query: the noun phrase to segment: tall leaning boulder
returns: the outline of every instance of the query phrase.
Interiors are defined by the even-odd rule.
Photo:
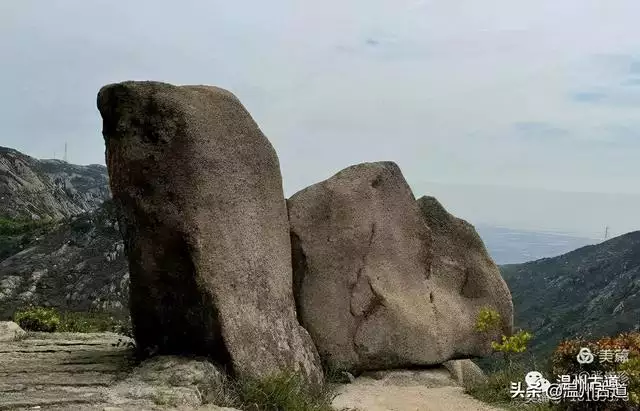
[[[323,360],[328,367],[356,372],[367,370],[440,364],[451,359],[485,355],[490,347],[488,337],[473,330],[476,317],[482,306],[493,306],[505,319],[501,332],[510,333],[512,324],[511,300],[507,287],[496,268],[479,244],[459,234],[457,226],[440,214],[441,226],[431,228],[432,219],[424,216],[434,211],[435,207],[420,207],[397,165],[390,162],[360,164],[347,168],[328,179],[298,192],[288,200],[293,252],[294,287],[299,317],[313,338]],[[464,256],[466,246],[471,257]]]
[[[103,119],[103,133],[106,144],[106,158],[114,200],[120,209],[121,223],[130,269],[130,308],[135,338],[139,347],[159,353],[208,355],[231,367],[237,375],[261,378],[276,372],[297,370],[314,382],[322,382],[322,373],[318,355],[310,337],[297,321],[292,290],[291,252],[288,220],[278,160],[274,149],[238,99],[228,91],[208,86],[177,86],[154,82],[124,82],[103,87],[98,94],[97,104]]]

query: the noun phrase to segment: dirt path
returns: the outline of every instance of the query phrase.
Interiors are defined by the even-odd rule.
[[[423,371],[398,371],[382,373],[357,378],[352,384],[338,386],[338,395],[332,404],[336,409],[346,408],[351,410],[374,411],[500,411],[504,409],[485,404],[464,393],[464,389],[453,380],[449,372],[445,368]]]

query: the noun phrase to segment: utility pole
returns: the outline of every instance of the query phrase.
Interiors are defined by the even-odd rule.
[[[609,231],[609,226],[606,226],[605,229],[604,240],[607,240]]]
[[[68,162],[67,151],[68,145],[66,141],[65,140],[64,155],[63,161]]]

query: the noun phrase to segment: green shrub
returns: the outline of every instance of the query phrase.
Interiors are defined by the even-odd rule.
[[[525,403],[513,399],[510,394],[511,382],[522,382],[525,376],[529,371],[536,370],[548,375],[535,364],[528,364],[523,361],[508,363],[502,368],[494,372],[487,374],[487,381],[464,390],[469,394],[477,399],[490,404],[494,404],[507,409],[534,411],[540,411],[555,410],[558,408],[552,404],[544,403]]]
[[[485,383],[466,389],[468,393],[485,402],[499,404],[510,409],[541,410],[589,410],[593,411],[636,410],[640,409],[640,332],[624,333],[614,337],[607,337],[595,340],[580,338],[562,341],[552,354],[550,367],[540,367],[535,364],[525,367],[522,361],[513,362],[510,355],[524,352],[531,337],[530,333],[522,330],[509,337],[502,335],[501,342],[492,341],[492,348],[497,352],[503,353],[506,361],[502,362],[502,368],[487,375],[488,379]],[[620,375],[624,373],[628,379],[626,383],[630,401],[587,402],[572,402],[568,400],[562,400],[558,403],[523,403],[512,399],[510,394],[511,382],[522,382],[526,373],[534,370],[539,371],[552,382],[561,375],[576,376],[583,372],[614,373]],[[482,332],[491,332],[499,319],[496,313],[492,313],[490,308],[484,308],[479,312],[476,329]],[[629,359],[625,362],[612,360],[605,362],[598,361],[599,353],[603,350],[610,350],[614,353],[618,350],[628,350]],[[594,362],[581,364],[576,360],[581,348],[588,348],[594,356]]]
[[[213,403],[220,406],[232,407],[248,411],[335,411],[331,406],[333,395],[328,388],[306,383],[304,379],[295,373],[283,373],[262,379],[252,379],[246,378],[235,380],[227,380],[222,389],[205,393],[206,402]]]
[[[74,332],[79,333],[102,332],[113,332],[131,337],[131,325],[128,319],[120,319],[115,317],[110,313],[98,311],[81,312],[71,311],[61,311],[55,308],[34,306],[30,306],[15,312],[14,317],[14,321],[20,325],[23,329],[30,331],[55,332]]]
[[[508,337],[506,336],[502,336],[502,342],[492,342],[492,348],[496,351],[504,353],[522,353],[526,351],[527,345],[533,335],[528,332],[523,330],[519,330],[516,334]]]
[[[614,337],[606,337],[596,340],[589,340],[582,338],[561,341],[552,355],[552,375],[576,375],[582,372],[614,373],[620,375],[624,372],[628,378],[627,389],[629,396],[629,402],[612,402],[608,404],[606,410],[628,410],[631,406],[640,407],[640,332],[621,333]],[[613,352],[617,350],[628,350],[628,361],[624,362],[612,360],[608,361],[600,361],[600,354],[602,350],[609,350]],[[594,360],[590,363],[581,364],[577,362],[577,356],[581,348],[588,348],[594,356]]]
[[[619,370],[624,373],[628,376],[629,380],[627,384],[629,395],[629,403],[637,405],[635,406],[640,406],[640,356],[635,356],[625,363],[623,363],[619,366]]]
[[[31,306],[21,310],[16,311],[14,315],[14,321],[22,328],[27,331],[56,332],[60,326],[61,320],[59,313],[54,308],[42,307],[35,307]]]
[[[81,333],[100,332],[115,332],[121,334],[128,326],[128,322],[116,318],[111,314],[106,312],[94,311],[84,312],[66,311],[61,313],[61,326],[59,329],[60,332],[77,332]]]
[[[523,381],[526,374],[531,370],[544,371],[536,364],[530,364],[520,358],[514,361],[514,354],[521,354],[525,352],[528,344],[533,335],[525,330],[520,330],[511,336],[503,335],[496,341],[491,341],[492,352],[502,354],[502,359],[494,359],[501,367],[488,374],[486,382],[467,388],[466,392],[476,398],[484,402],[495,404],[511,409],[539,410],[539,411],[556,409],[552,404],[532,403],[524,404],[513,399],[510,394],[511,384]],[[487,334],[494,338],[500,330],[501,318],[498,312],[490,307],[482,307],[477,315],[475,327],[476,331]]]
[[[491,341],[491,347],[495,352],[499,352],[503,354],[504,360],[509,364],[512,360],[512,354],[519,354],[526,351],[528,342],[532,339],[532,334],[524,330],[520,330],[512,336],[502,335],[500,341]],[[497,332],[500,328],[501,319],[499,313],[494,309],[490,307],[482,307],[479,312],[476,320],[475,329],[480,332],[490,334]]]
[[[490,307],[484,307],[480,309],[477,317],[475,327],[477,331],[482,332],[489,332],[495,330],[499,327],[500,323],[500,316],[498,312]]]

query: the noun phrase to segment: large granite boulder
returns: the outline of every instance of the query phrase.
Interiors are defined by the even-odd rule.
[[[139,347],[156,353],[209,355],[224,364],[230,364],[237,375],[260,378],[276,372],[295,370],[318,382],[323,378],[318,356],[310,337],[297,321],[292,290],[291,251],[287,213],[278,161],[275,151],[239,100],[228,91],[209,86],[177,86],[154,82],[127,82],[105,86],[100,90],[97,103],[103,119],[103,133],[106,144],[106,159],[114,201],[120,209],[122,230],[130,269],[130,307],[135,339]]]
[[[447,321],[452,332],[448,345],[455,347],[454,358],[465,358],[490,354],[490,341],[499,338],[502,334],[511,335],[513,331],[513,306],[510,292],[498,268],[489,255],[479,235],[471,224],[448,213],[434,197],[423,196],[417,201],[423,216],[432,233],[432,258],[433,284],[439,291],[440,297],[436,304],[442,312],[449,313],[455,321]],[[474,328],[479,310],[484,307],[491,307],[500,314],[501,322],[496,333],[478,333]]]
[[[449,359],[486,354],[490,348],[489,339],[474,330],[475,319],[481,307],[488,305],[498,310],[505,320],[503,331],[510,332],[512,317],[509,292],[496,267],[481,247],[459,236],[446,237],[439,228],[431,229],[424,215],[428,210],[420,208],[397,165],[388,161],[352,166],[321,182],[296,193],[288,201],[293,251],[294,287],[299,317],[313,339],[327,367],[357,372],[368,369],[400,368],[408,366],[440,364]],[[453,253],[470,246],[468,259]]]

